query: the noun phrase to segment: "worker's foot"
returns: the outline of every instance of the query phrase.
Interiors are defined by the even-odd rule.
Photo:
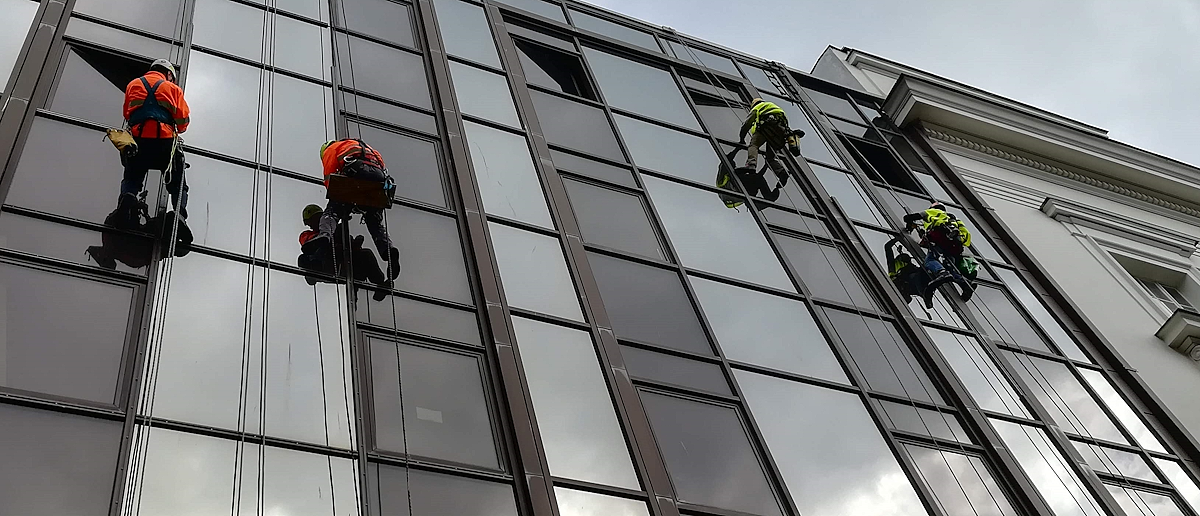
[[[128,193],[122,193],[119,198],[116,212],[118,215],[115,226],[121,229],[131,229],[137,226],[139,222],[139,214],[140,202],[134,194]]]
[[[115,270],[116,266],[115,260],[104,252],[104,248],[101,246],[90,246],[85,251],[100,267],[111,270]]]
[[[400,275],[401,265],[399,260],[400,256],[397,248],[392,247],[389,253],[388,276],[392,281]]]
[[[947,283],[954,281],[954,278],[947,272],[943,270],[936,274],[927,286],[922,297],[932,300],[933,295],[934,295],[939,287]]]
[[[975,286],[967,282],[963,282],[960,286],[961,290],[960,299],[964,302],[968,302],[971,298],[975,290]]]
[[[777,171],[776,174],[778,178],[778,186],[775,188],[781,188],[786,186],[788,182],[789,178],[789,174],[784,170],[781,172]]]
[[[381,302],[385,300],[389,295],[387,291],[383,290],[376,290],[373,294],[372,299],[377,302]]]
[[[924,305],[927,310],[932,310],[934,304],[933,297],[937,291],[933,290],[927,289],[923,294],[922,298],[924,302]]]

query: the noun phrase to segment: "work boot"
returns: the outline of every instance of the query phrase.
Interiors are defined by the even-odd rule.
[[[934,276],[926,287],[923,296],[927,300],[927,306],[931,306],[932,302],[932,298],[940,286],[955,280],[947,271],[943,270]]]
[[[102,246],[91,246],[86,249],[86,252],[100,267],[111,270],[116,270],[116,264],[115,259],[106,252]]]
[[[116,211],[119,215],[114,225],[120,229],[135,229],[139,224],[140,201],[134,194],[128,193],[122,193],[119,198]]]
[[[372,299],[377,302],[381,302],[388,298],[389,293],[384,290],[375,290],[373,294]]]
[[[319,264],[320,270],[325,271],[332,270],[332,258],[333,253],[332,240],[329,236],[319,234],[309,240],[301,246],[304,253],[314,256]]]
[[[961,291],[960,298],[963,302],[968,302],[971,298],[975,290],[975,286],[973,284],[964,281],[964,282],[960,284]]]
[[[388,277],[391,281],[395,279],[400,275],[401,267],[399,259],[400,257],[398,249],[392,246],[389,253],[388,273]]]

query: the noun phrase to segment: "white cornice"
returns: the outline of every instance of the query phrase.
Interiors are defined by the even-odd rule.
[[[1196,251],[1199,241],[1195,237],[1179,232],[1157,226],[1150,225],[1116,213],[1053,197],[1047,197],[1041,207],[1041,211],[1056,220],[1092,228],[1139,242],[1172,252],[1183,257],[1189,257]]]

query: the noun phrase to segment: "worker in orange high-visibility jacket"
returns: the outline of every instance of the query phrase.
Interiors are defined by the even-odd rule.
[[[186,131],[190,122],[190,111],[180,87],[176,84],[177,76],[175,66],[169,60],[159,59],[154,61],[146,74],[130,82],[126,87],[123,109],[123,113],[138,149],[135,155],[125,160],[125,165],[118,208],[130,212],[138,205],[137,197],[144,187],[146,173],[151,169],[167,171],[169,165],[169,177],[165,177],[177,213],[186,219],[187,187],[184,177],[185,160],[175,140],[176,135]]]

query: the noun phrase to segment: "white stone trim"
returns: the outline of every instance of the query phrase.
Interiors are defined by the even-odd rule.
[[[1047,197],[1040,207],[1045,214],[1061,222],[1067,222],[1100,230],[1106,233],[1119,236],[1169,251],[1186,259],[1195,252],[1200,241],[1186,234],[1164,228],[1146,224],[1119,214],[1059,198]]]

